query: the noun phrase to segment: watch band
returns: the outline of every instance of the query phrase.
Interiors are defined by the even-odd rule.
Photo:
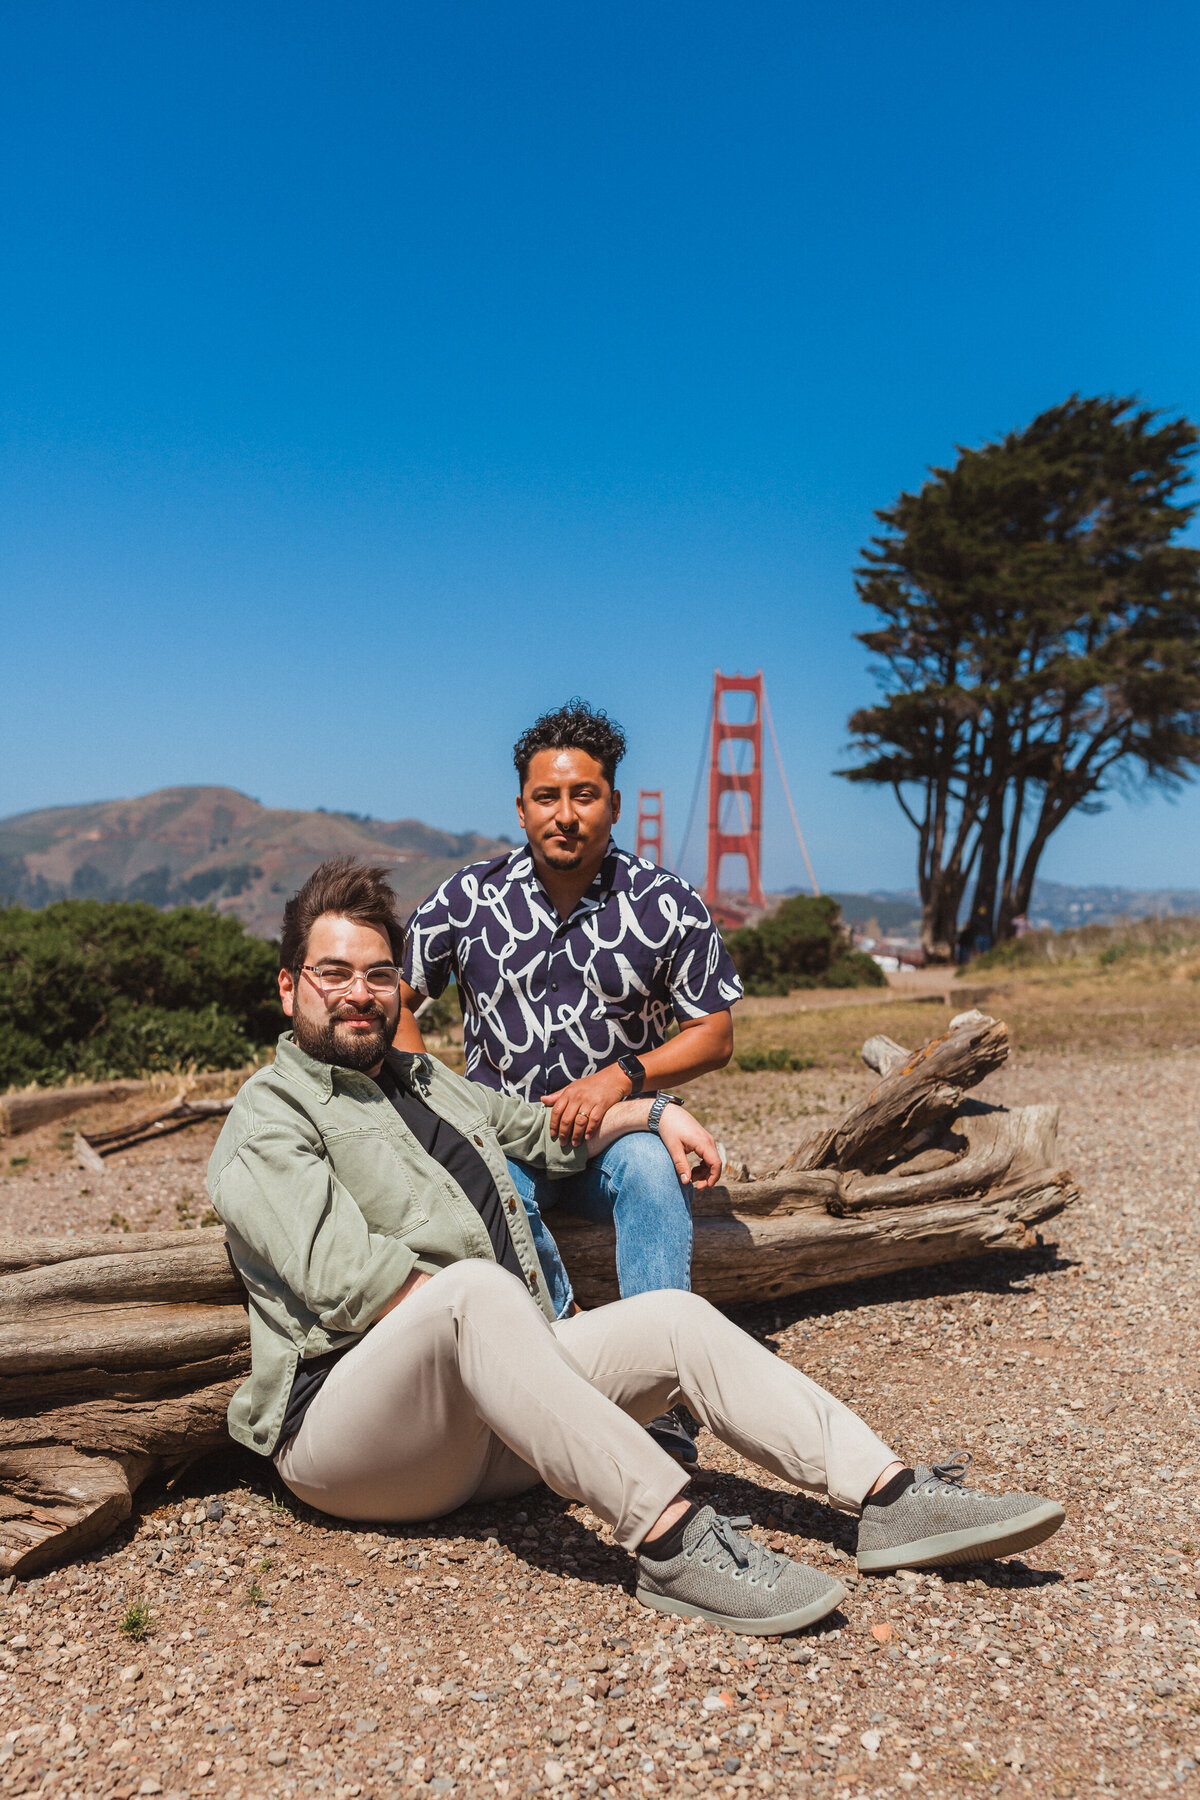
[[[646,1073],[644,1066],[636,1055],[630,1051],[617,1059],[617,1065],[629,1078],[633,1086],[629,1098],[638,1098],[642,1092],[645,1083]]]
[[[667,1107],[673,1104],[683,1105],[681,1098],[669,1092],[659,1091],[652,1103],[648,1117],[648,1128],[659,1135],[661,1118]]]

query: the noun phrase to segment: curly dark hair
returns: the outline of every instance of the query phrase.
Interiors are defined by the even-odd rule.
[[[616,767],[626,751],[626,740],[622,728],[602,710],[594,709],[576,695],[554,711],[543,714],[519,738],[513,749],[513,761],[523,788],[532,756],[543,750],[579,749],[599,762],[610,787],[615,783]]]
[[[309,877],[299,891],[288,900],[284,908],[280,950],[280,967],[296,975],[306,959],[309,934],[318,917],[328,914],[347,917],[359,923],[376,927],[389,938],[395,963],[402,963],[407,935],[398,912],[397,900],[385,867],[370,866],[348,855],[327,859]]]

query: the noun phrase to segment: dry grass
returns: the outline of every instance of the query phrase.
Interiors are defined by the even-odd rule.
[[[779,1051],[815,1058],[817,1065],[836,1070],[858,1068],[862,1041],[876,1032],[915,1047],[938,1033],[957,1009],[976,1004],[1009,1024],[1015,1048],[1116,1058],[1200,1048],[1200,935],[1170,950],[1132,946],[1114,957],[1105,954],[1115,946],[1104,942],[1088,953],[1073,952],[1066,967],[1048,962],[982,975],[976,966],[949,1007],[899,1001],[828,1011],[782,1011],[738,1020],[737,1039],[739,1053]]]

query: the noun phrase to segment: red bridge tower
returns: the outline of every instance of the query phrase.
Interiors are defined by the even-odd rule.
[[[761,670],[753,676],[728,676],[715,671],[711,724],[707,853],[704,900],[719,923],[740,924],[745,922],[739,905],[721,901],[720,881],[723,858],[736,855],[745,859],[747,874],[746,911],[766,907],[761,883],[763,678]],[[730,723],[723,715],[722,698],[729,693],[749,693],[753,698],[753,715],[745,724]],[[736,746],[744,741],[751,746],[750,767],[739,770],[735,764]],[[735,796],[737,812],[734,818],[725,798]]]

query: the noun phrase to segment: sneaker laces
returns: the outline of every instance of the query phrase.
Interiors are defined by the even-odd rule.
[[[968,1491],[964,1486],[964,1478],[973,1461],[972,1454],[956,1450],[939,1463],[931,1465],[928,1479],[922,1484],[928,1493],[939,1490],[944,1494],[949,1493],[964,1497]]]
[[[742,1532],[752,1524],[749,1514],[733,1517],[715,1515],[697,1542],[683,1552],[686,1559],[696,1557],[702,1565],[713,1565],[722,1574],[732,1571],[732,1579],[745,1579],[751,1585],[773,1588],[787,1565],[787,1558],[770,1552]],[[711,1554],[698,1554],[715,1538],[716,1542]]]

